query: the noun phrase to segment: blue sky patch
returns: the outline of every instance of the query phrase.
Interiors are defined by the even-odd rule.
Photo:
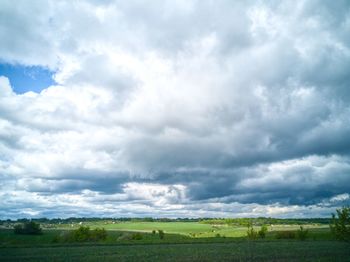
[[[4,64],[0,63],[0,76],[4,76],[9,78],[12,87],[15,93],[22,94],[26,92],[31,91],[38,93],[44,89],[50,86],[56,84],[52,77],[54,73],[46,68],[38,66],[28,66],[16,65]]]

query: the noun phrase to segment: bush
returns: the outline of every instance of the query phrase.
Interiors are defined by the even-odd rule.
[[[335,214],[332,214],[332,220],[330,225],[331,231],[335,238],[342,241],[350,241],[350,207],[344,207],[336,210],[337,214],[337,218]]]
[[[156,234],[156,230],[152,230],[152,234],[155,235]]]
[[[31,222],[26,222],[23,224],[18,224],[14,226],[14,233],[17,234],[23,234],[34,235],[38,235],[42,234],[42,229],[40,228],[40,224],[33,222],[35,221],[29,221]]]
[[[107,236],[107,231],[103,228],[97,228],[93,230],[92,230],[90,235],[90,239],[93,241],[97,241],[106,240]]]
[[[247,235],[248,239],[253,240],[257,239],[258,235],[257,231],[255,231],[251,223],[249,223],[248,226]]]
[[[266,237],[266,232],[267,234],[268,229],[266,225],[262,225],[264,226],[261,226],[261,228],[258,232],[259,237],[263,239],[264,238]]]
[[[137,233],[132,234],[131,239],[134,240],[142,240],[143,237],[141,233],[137,232]]]
[[[103,228],[97,228],[93,230],[92,230],[87,226],[80,226],[79,228],[75,230],[62,232],[56,241],[57,242],[86,242],[91,241],[95,242],[105,240],[107,237],[107,233],[105,229]]]
[[[296,236],[294,231],[279,231],[278,233],[277,231],[276,238],[279,239],[295,239]]]
[[[14,227],[14,233],[17,234],[23,234],[23,225],[21,224],[16,224]]]
[[[163,230],[158,230],[159,237],[160,239],[164,239],[165,234]]]
[[[52,242],[56,243],[63,242],[72,242],[72,240],[70,240],[70,235],[71,235],[69,231],[61,231],[59,235],[56,235],[52,241]]]
[[[297,232],[297,238],[300,240],[304,240],[306,239],[308,234],[308,230],[306,230],[308,229],[304,230],[303,226],[300,226],[300,228]]]
[[[123,233],[122,235],[118,237],[118,239],[119,241],[132,240],[132,235],[129,233]]]
[[[81,226],[77,229],[72,231],[71,233],[71,237],[74,242],[85,242],[90,240],[90,228],[87,226]]]

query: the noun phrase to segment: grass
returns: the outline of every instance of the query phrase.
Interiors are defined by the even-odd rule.
[[[53,238],[59,233],[57,230],[44,230],[42,235],[18,235],[13,233],[13,230],[7,229],[1,229],[0,232],[0,246],[4,246],[25,245],[33,245],[31,246],[40,245],[46,243],[52,243]]]
[[[92,228],[99,227],[103,227],[108,230],[108,236],[104,243],[105,244],[143,243],[164,243],[223,242],[241,240],[246,238],[247,227],[220,225],[221,226],[204,224],[194,222],[124,222],[122,223],[105,225],[96,223],[94,224],[83,224],[88,225]],[[11,229],[0,229],[0,246],[11,246],[28,245],[32,246],[54,244],[54,238],[60,235],[62,231],[78,228],[79,225],[74,227],[60,226],[60,229],[44,229],[44,234],[40,235],[15,235]],[[303,226],[309,230],[308,238],[314,240],[331,240],[333,239],[330,233],[329,227],[321,226]],[[276,226],[270,227],[265,240],[274,240],[279,231],[295,231],[299,229],[299,226]],[[135,232],[142,232],[142,240],[131,241],[127,234],[131,234]],[[162,229],[166,234],[164,239],[159,239],[158,233],[152,235],[151,231]],[[259,226],[254,228],[258,230]]]
[[[101,223],[99,224],[96,223],[92,224],[91,222],[90,226],[95,227],[103,227],[107,230],[135,231],[144,232],[152,232],[152,230],[162,230],[167,233],[183,234],[187,235],[191,233],[202,233],[210,231],[213,227],[211,225],[194,222],[120,222],[122,223],[110,224],[105,224]],[[89,223],[86,224],[89,225]]]
[[[40,248],[36,247],[24,248],[0,248],[0,260],[3,261],[350,261],[350,251],[349,244],[341,242],[331,241],[307,241],[303,242],[295,241],[238,241],[231,243],[161,244],[145,245],[97,246],[48,247]]]
[[[147,232],[151,232],[154,230],[162,230],[166,233],[186,235],[192,237],[214,237],[218,234],[228,237],[242,237],[246,235],[247,227],[226,225],[213,225],[196,222],[122,222],[113,224],[111,223],[84,223],[92,228],[99,227],[103,227],[107,230]],[[298,230],[300,225],[275,225],[268,228],[270,232],[289,230]],[[304,225],[304,229],[317,230],[324,230],[329,231],[329,225]],[[61,225],[61,228],[67,229],[78,228],[80,224],[74,224],[73,226],[69,225]],[[255,227],[255,229],[259,229],[261,227]]]
[[[44,229],[43,235],[15,235],[11,229],[0,229],[0,261],[243,261],[339,261],[350,261],[350,247],[349,243],[334,241],[328,226],[310,225],[303,226],[309,230],[308,239],[304,241],[283,239],[277,240],[276,235],[282,231],[296,231],[300,227],[296,225],[277,225],[271,226],[264,240],[248,241],[246,237],[247,227],[220,225],[212,225],[195,222],[124,222],[116,224],[84,223],[92,228],[103,227],[108,230],[108,236],[105,241],[96,243],[91,242],[83,243],[55,243],[54,239],[64,231],[77,228],[80,226],[61,225],[55,229]],[[142,233],[142,239],[133,241],[130,236],[137,231]],[[165,239],[160,239],[158,233],[152,234],[153,230],[165,230]],[[261,227],[256,227],[257,231]]]
[[[213,237],[207,238],[202,237],[200,238],[194,238],[186,235],[166,233],[164,239],[160,239],[158,233],[154,234],[146,232],[141,232],[142,239],[138,240],[134,240],[130,237],[136,232],[126,231],[108,231],[108,236],[106,240],[98,243],[91,242],[79,243],[69,243],[55,242],[54,239],[66,230],[44,230],[44,234],[40,235],[15,235],[12,230],[0,230],[0,247],[20,247],[24,246],[28,247],[47,246],[84,245],[108,245],[153,244],[167,244],[190,243],[220,242],[228,242],[236,240],[232,238]]]

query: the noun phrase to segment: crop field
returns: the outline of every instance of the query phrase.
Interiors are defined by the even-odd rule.
[[[83,223],[92,229],[104,227],[108,233],[106,239],[98,242],[68,243],[54,241],[57,237],[78,228],[82,223],[70,224],[61,224],[49,229],[45,229],[41,235],[15,235],[11,229],[0,229],[0,261],[248,261],[350,261],[350,247],[349,243],[334,240],[327,225],[315,225],[309,224],[304,226],[309,232],[307,239],[303,241],[295,239],[277,239],[276,236],[281,232],[289,232],[298,230],[299,225],[278,225],[268,226],[268,231],[265,239],[247,240],[247,227],[240,226],[207,224],[198,222],[123,222],[117,223],[95,222]],[[162,230],[166,233],[163,239],[158,236],[158,230]],[[142,236],[137,239],[132,238],[136,233]]]
[[[203,243],[181,244],[157,244],[149,245],[145,244],[135,245],[116,245],[110,246],[106,245],[98,246],[74,246],[40,247],[4,248],[0,248],[0,260],[3,261],[350,261],[350,249],[348,244],[342,242],[326,241],[308,241],[304,242],[292,241],[256,241],[252,242],[244,241],[226,243]]]
[[[221,224],[215,225],[196,222],[123,222],[119,223],[85,223],[92,228],[103,227],[107,230],[114,231],[125,231],[150,233],[154,230],[162,230],[166,233],[173,234],[177,234],[194,238],[210,238],[215,237],[219,234],[222,237],[240,238],[241,237],[246,237],[247,227],[243,226],[233,226],[225,224]],[[309,230],[312,235],[318,235],[317,239],[322,236],[326,238],[329,237],[329,225],[312,225],[308,224],[303,226],[304,228]],[[271,236],[275,232],[283,231],[298,230],[300,226],[298,225],[275,225],[267,227]],[[63,226],[60,228],[68,229],[80,227],[78,223],[72,226]],[[260,227],[253,227],[258,230]]]

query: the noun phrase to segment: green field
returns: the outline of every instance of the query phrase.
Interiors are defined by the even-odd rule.
[[[187,235],[193,236],[194,233],[198,237],[212,237],[219,233],[223,236],[232,237],[240,237],[246,235],[247,227],[243,226],[234,226],[223,224],[214,225],[197,222],[132,222],[108,223],[95,223],[88,222],[82,224],[92,228],[103,227],[107,230],[147,232],[151,232],[154,230],[162,230],[168,233]],[[273,226],[269,226],[268,228],[270,232],[277,231],[291,230],[295,230],[299,229],[299,225],[275,225]],[[312,225],[308,224],[304,226],[303,224],[304,228],[312,230],[317,229],[329,229],[329,225]],[[62,225],[56,228],[67,229],[72,229],[77,228],[81,225],[77,224],[71,225]],[[259,226],[254,228],[259,229]]]
[[[154,230],[162,230],[166,233],[173,234],[178,234],[191,237],[192,238],[208,238],[215,237],[218,233],[222,237],[227,237],[238,238],[246,236],[247,227],[226,225],[227,224],[219,225],[214,225],[197,222],[123,222],[119,223],[86,223],[83,225],[87,225],[92,228],[99,227],[103,227],[107,230],[114,231],[128,231],[135,232],[133,231],[150,233]],[[308,224],[303,227],[309,230],[313,238],[316,234],[316,238],[329,239],[329,225],[310,225]],[[281,231],[298,230],[300,225],[275,225],[273,226],[269,226],[268,229],[272,236],[274,232]],[[68,229],[80,227],[76,224],[72,227],[63,226],[62,228]],[[259,226],[254,228],[258,230]]]
[[[212,229],[211,225],[200,223],[195,222],[191,223],[187,222],[124,222],[122,223],[110,224],[103,226],[107,229],[112,230],[133,230],[137,231],[150,232],[153,230],[157,230],[161,229],[168,233],[186,234],[193,233],[201,233],[208,232]]]
[[[350,247],[349,243],[334,240],[327,225],[316,225],[312,224],[304,225],[309,231],[308,238],[304,241],[293,239],[276,239],[276,233],[283,231],[298,231],[299,225],[271,225],[265,239],[248,240],[246,236],[247,228],[241,226],[204,224],[199,222],[122,222],[116,223],[96,222],[83,223],[91,228],[104,227],[108,232],[108,238],[102,242],[70,243],[55,242],[56,237],[80,226],[79,224],[59,224],[56,228],[44,229],[43,235],[15,235],[11,229],[0,229],[0,261],[248,261],[350,261]],[[165,230],[165,239],[160,239],[158,233],[153,234],[152,230]],[[137,240],[130,238],[137,231],[142,233],[142,239]]]
[[[248,242],[245,241],[241,242],[224,243],[184,244],[168,244],[113,246],[96,246],[50,247],[38,248],[34,247],[28,248],[4,248],[0,249],[0,260],[3,261],[350,261],[350,249],[348,244],[340,242],[328,241],[308,241],[304,242],[290,241],[262,241]]]

